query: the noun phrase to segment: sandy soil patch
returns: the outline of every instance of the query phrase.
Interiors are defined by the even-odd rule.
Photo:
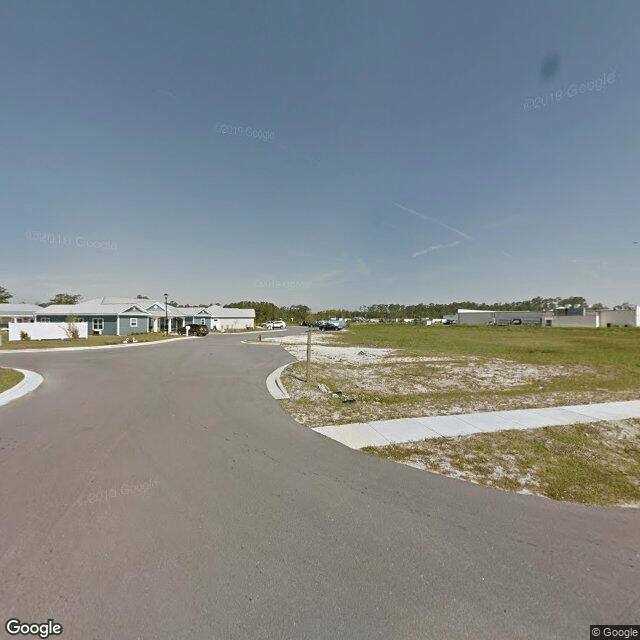
[[[317,364],[339,363],[356,364],[366,364],[379,361],[394,351],[390,349],[355,347],[346,347],[333,344],[336,336],[332,334],[313,332],[312,337],[312,343],[311,362]],[[285,336],[263,339],[263,342],[273,342],[281,345],[298,360],[306,362],[307,352],[307,334]]]
[[[314,427],[363,421],[533,407],[599,401],[593,394],[551,393],[544,391],[545,382],[592,373],[588,367],[524,364],[501,359],[483,359],[476,357],[399,357],[394,350],[335,346],[323,341],[312,346],[312,385],[306,385],[304,365],[294,365],[285,371],[282,380],[292,399],[281,401],[286,410],[299,422]],[[281,342],[299,361],[306,361],[306,344]],[[498,394],[517,393],[520,389],[520,396]],[[612,394],[608,392],[605,400],[612,400]]]

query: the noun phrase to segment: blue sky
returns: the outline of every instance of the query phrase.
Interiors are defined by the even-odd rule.
[[[14,294],[13,302],[44,300],[59,292],[99,295],[163,295],[190,304],[253,299],[323,308],[390,302],[490,301],[576,295],[607,304],[640,301],[640,170],[640,4],[636,1],[402,1],[278,2],[271,0],[3,0],[0,6],[0,211],[0,283]]]

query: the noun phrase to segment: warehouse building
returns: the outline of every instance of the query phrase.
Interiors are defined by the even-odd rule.
[[[590,327],[594,328],[631,327],[640,327],[640,307],[636,306],[631,309],[613,309],[591,310],[580,307],[560,307],[552,311],[504,311],[459,309],[455,320],[457,324],[466,325],[502,326],[515,325],[555,327]]]

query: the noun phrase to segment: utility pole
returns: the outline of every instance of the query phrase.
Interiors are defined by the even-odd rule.
[[[169,330],[168,323],[168,308],[167,304],[168,294],[166,293],[164,294],[165,302],[165,333],[168,337]]]

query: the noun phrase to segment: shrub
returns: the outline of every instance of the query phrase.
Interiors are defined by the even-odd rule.
[[[25,331],[21,331],[20,334],[20,340],[23,341],[30,341],[31,339],[30,335]]]
[[[71,316],[66,319],[67,325],[64,330],[68,338],[74,340],[78,340],[80,337],[79,327],[75,324],[77,321],[77,317]]]

